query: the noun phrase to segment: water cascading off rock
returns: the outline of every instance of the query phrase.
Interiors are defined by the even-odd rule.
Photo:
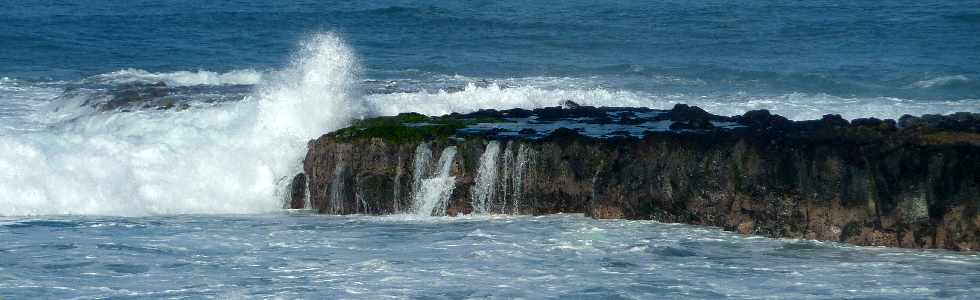
[[[446,205],[455,187],[455,177],[451,175],[452,168],[457,149],[454,145],[445,148],[440,155],[437,165],[438,168],[434,170],[426,178],[417,177],[418,187],[413,200],[415,209],[415,214],[421,216],[442,216],[446,215]],[[425,167],[416,168],[423,175]],[[416,167],[421,166],[416,160]]]
[[[483,153],[480,158],[480,164],[474,184],[471,190],[471,198],[474,214],[483,214],[490,213],[495,200],[496,190],[496,185],[498,181],[498,165],[500,149],[500,143],[497,141],[490,141],[487,145]]]
[[[907,117],[899,121],[867,119],[848,121],[832,115],[819,120],[794,122],[762,110],[731,117],[711,115],[697,108],[679,105],[673,109],[661,111],[639,108],[550,108],[534,110],[483,111],[468,115],[449,115],[441,117],[398,116],[386,117],[416,123],[372,130],[351,128],[328,134],[312,142],[304,167],[310,183],[312,202],[319,213],[356,213],[385,214],[409,212],[421,215],[582,213],[597,218],[649,219],[717,226],[735,231],[769,236],[838,241],[864,245],[960,249],[979,249],[976,206],[980,152],[980,115],[963,113],[951,116]],[[334,210],[326,199],[334,185],[345,196]],[[459,129],[453,126],[487,121]],[[391,124],[391,119],[370,124]],[[435,162],[432,153],[442,151]]]

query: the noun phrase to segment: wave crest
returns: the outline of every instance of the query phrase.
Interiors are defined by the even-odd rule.
[[[955,84],[962,83],[970,82],[972,80],[964,75],[953,75],[949,76],[942,76],[918,81],[913,83],[908,86],[914,88],[927,89],[932,88],[943,87]]]
[[[254,94],[239,102],[221,103],[207,108],[181,111],[138,111],[127,113],[87,114],[44,130],[0,136],[0,171],[0,215],[12,216],[66,214],[107,215],[128,215],[199,213],[248,213],[280,210],[277,181],[298,172],[308,139],[348,122],[351,116],[341,112],[352,105],[349,89],[356,65],[353,52],[341,39],[331,34],[319,34],[305,42],[290,67],[278,74],[276,81],[261,84]]]
[[[118,71],[92,76],[83,81],[87,83],[93,83],[117,85],[122,84],[145,83],[150,83],[163,82],[170,86],[195,86],[210,85],[214,86],[229,85],[254,85],[262,82],[267,75],[261,72],[251,69],[235,70],[223,73],[203,70],[193,71],[180,71],[165,73],[153,73],[145,70],[137,69],[124,69]]]
[[[947,114],[960,111],[980,111],[980,99],[964,99],[952,101],[920,101],[889,97],[842,97],[818,93],[755,94],[737,93],[724,93],[703,95],[654,93],[600,88],[576,88],[577,81],[563,86],[558,82],[550,81],[547,88],[529,84],[520,84],[518,80],[512,80],[505,86],[495,83],[485,85],[470,83],[460,90],[444,90],[366,95],[366,102],[372,114],[391,115],[403,112],[417,112],[430,115],[440,115],[455,112],[464,113],[484,109],[532,108],[560,105],[563,101],[570,100],[583,105],[602,106],[634,106],[658,109],[668,109],[679,103],[698,106],[711,113],[729,116],[742,114],[750,110],[766,109],[794,120],[806,120],[819,119],[826,114],[838,114],[847,119],[874,117],[883,119],[899,117],[904,114]],[[540,81],[534,78],[531,82]]]

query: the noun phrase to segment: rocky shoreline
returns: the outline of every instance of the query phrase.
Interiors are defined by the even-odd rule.
[[[814,121],[791,121],[763,110],[732,117],[712,115],[696,107],[678,105],[670,110],[578,106],[569,102],[562,106],[530,110],[491,110],[434,117],[412,114],[362,120],[310,142],[302,177],[294,179],[286,206],[298,207],[307,202],[320,214],[377,214],[410,213],[429,215],[483,213],[531,214],[580,213],[596,218],[646,219],[715,226],[742,233],[785,238],[801,238],[880,246],[974,250],[980,248],[980,216],[976,215],[980,193],[980,115],[969,112],[949,115],[903,116],[899,121],[871,119],[845,120],[833,114]]]

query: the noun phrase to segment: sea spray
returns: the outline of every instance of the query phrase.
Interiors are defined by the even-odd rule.
[[[286,189],[286,184],[277,185],[277,179],[296,174],[310,138],[343,126],[364,112],[352,88],[358,66],[352,50],[335,34],[316,34],[303,43],[288,68],[263,80],[252,95],[239,102],[223,103],[181,111],[152,111],[89,113],[47,126],[41,130],[0,135],[0,170],[0,215],[85,214],[116,215],[135,215],[185,213],[241,213],[281,210],[277,189]]]
[[[444,216],[446,213],[446,208],[447,202],[455,187],[455,178],[451,174],[453,164],[457,150],[455,146],[449,146],[444,149],[440,155],[437,167],[429,177],[421,180],[421,187],[414,200],[415,206],[415,214],[421,216]]]
[[[473,212],[479,214],[490,213],[489,209],[495,199],[498,168],[497,163],[499,159],[500,145],[498,141],[490,141],[487,145],[483,153],[480,158],[480,163],[477,174],[471,193],[471,199],[474,211]]]

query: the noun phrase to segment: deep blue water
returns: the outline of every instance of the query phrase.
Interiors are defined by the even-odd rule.
[[[0,8],[0,75],[14,78],[37,79],[74,79],[130,68],[159,72],[202,69],[221,72],[239,69],[280,69],[298,41],[316,31],[338,31],[356,51],[371,77],[415,71],[486,78],[546,76],[599,77],[615,86],[633,89],[701,93],[724,91],[825,93],[836,96],[886,97],[953,100],[980,98],[980,37],[980,1],[640,1],[539,3],[482,1],[368,1],[352,3],[340,1],[29,1],[5,2]],[[655,82],[663,76],[705,81],[699,86]],[[960,78],[923,88],[921,83],[945,77]]]
[[[863,117],[896,118],[904,114],[980,112],[980,1],[618,1],[614,2],[378,1],[47,1],[0,1],[0,296],[5,299],[196,298],[602,298],[972,298],[977,292],[980,264],[975,254],[853,247],[835,244],[742,237],[712,229],[645,222],[595,221],[576,216],[431,218],[329,217],[282,211],[280,201],[285,179],[299,171],[307,140],[362,117],[414,111],[432,115],[498,108],[555,106],[566,99],[589,105],[667,107],[680,103],[694,104],[716,114],[733,115],[752,109],[768,109],[798,121],[838,113],[849,119]],[[171,98],[189,107],[179,111],[136,107],[100,112],[114,91],[131,85],[164,82]]]

